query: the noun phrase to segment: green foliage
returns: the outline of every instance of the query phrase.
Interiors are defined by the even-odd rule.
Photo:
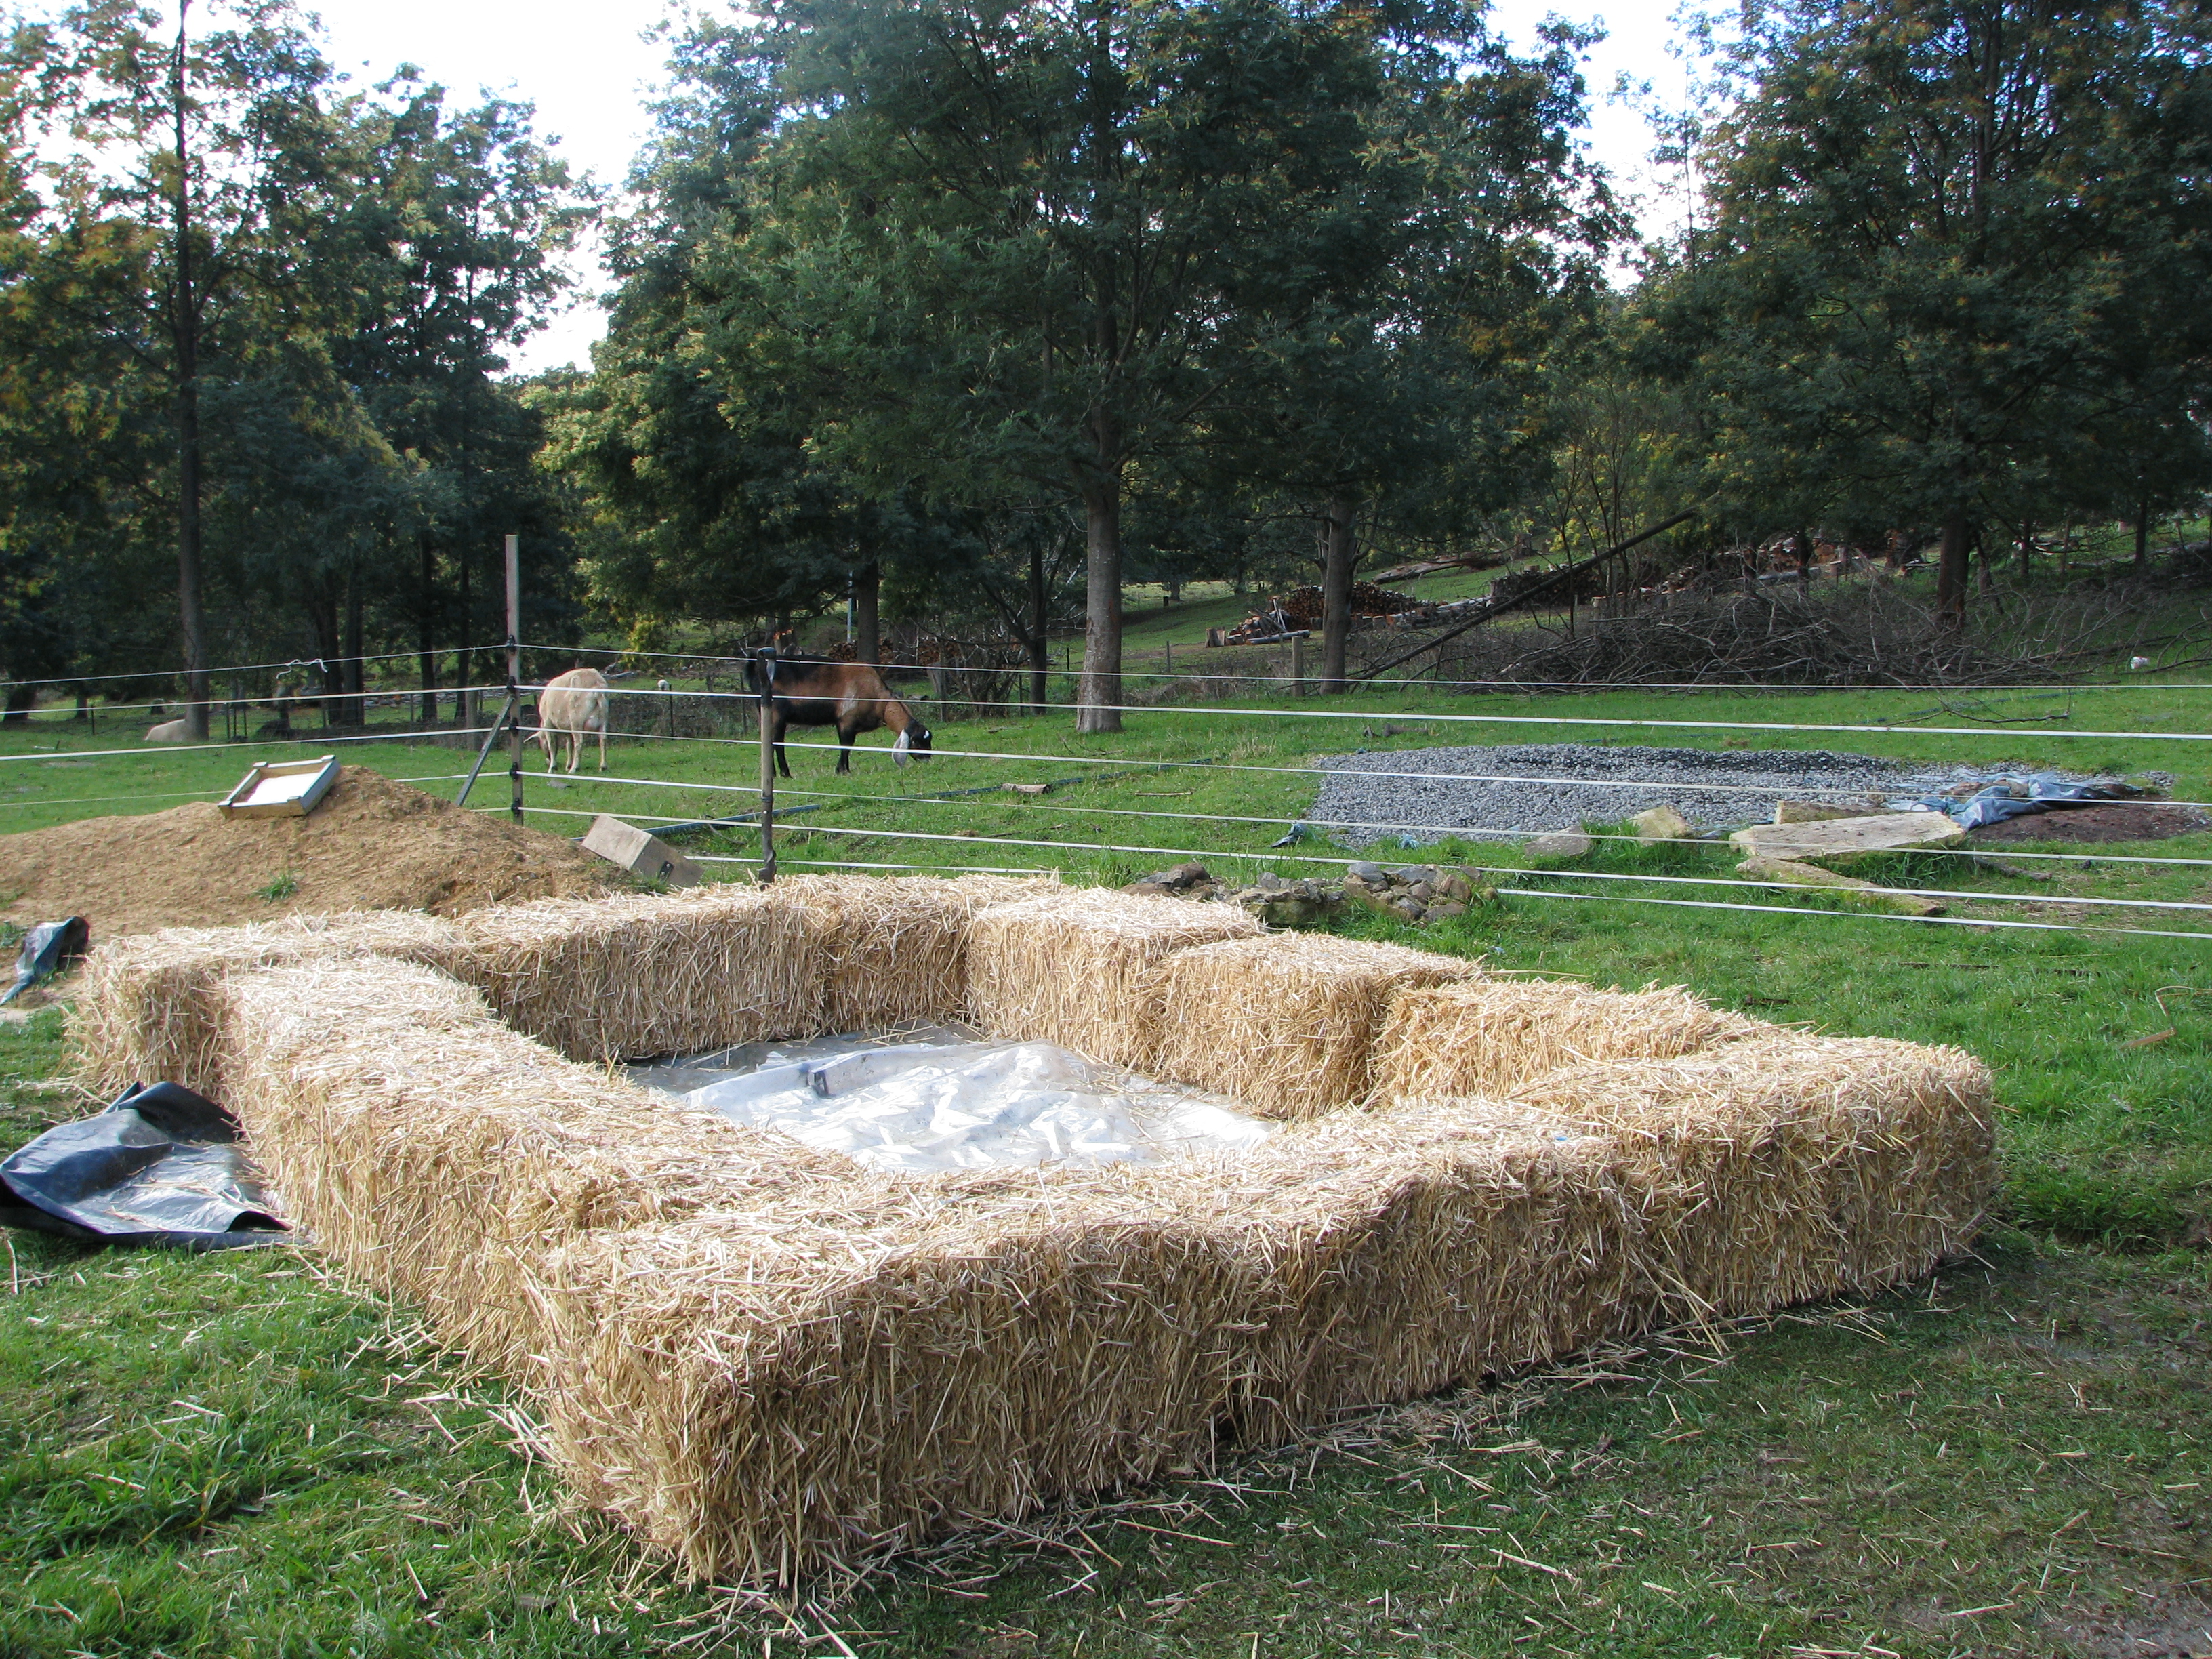
[[[196,572],[210,618],[203,657],[313,656],[325,662],[325,693],[360,690],[337,659],[361,653],[369,634],[483,633],[492,610],[481,574],[469,605],[468,561],[489,567],[501,530],[532,535],[550,624],[560,620],[564,505],[554,483],[534,471],[538,419],[495,380],[501,350],[541,323],[564,281],[551,261],[578,229],[589,201],[530,135],[527,108],[498,100],[456,115],[440,90],[398,79],[372,92],[349,91],[319,52],[313,21],[281,0],[246,0],[178,46],[134,9],[106,0],[13,29],[0,56],[9,281],[0,296],[0,670],[12,677],[98,675],[179,659],[159,596],[177,592],[189,640],[198,633],[179,572]]]
[[[1656,287],[1676,366],[1711,398],[1718,422],[1711,483],[1737,527],[1758,534],[1823,520],[1874,539],[1889,526],[1946,526],[1945,604],[1962,605],[1965,546],[1975,526],[2165,503],[2212,480],[2200,422],[2212,332],[2201,298],[2212,210],[2206,163],[2212,159],[2212,33],[2197,7],[2148,0],[2100,8],[2008,0],[1792,0],[1753,10],[1732,63],[1743,94],[1706,146],[1716,220],[1686,242]]]

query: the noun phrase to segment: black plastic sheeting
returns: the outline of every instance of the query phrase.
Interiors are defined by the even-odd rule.
[[[147,1088],[134,1086],[104,1113],[51,1129],[0,1163],[0,1223],[92,1242],[210,1249],[270,1243],[282,1237],[284,1224],[267,1209],[258,1173],[238,1146],[238,1125],[220,1107],[177,1084],[163,1082]]]
[[[25,990],[51,976],[86,953],[89,941],[89,926],[83,917],[72,916],[58,922],[40,924],[25,933],[14,984],[0,999],[0,1005],[12,1001]]]

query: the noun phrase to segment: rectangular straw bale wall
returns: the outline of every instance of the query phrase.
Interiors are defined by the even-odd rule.
[[[444,1334],[514,1373],[532,1348],[532,1264],[567,1240],[599,1229],[638,1225],[718,1206],[748,1211],[796,1194],[819,1216],[854,1194],[881,1194],[885,1180],[847,1160],[680,1105],[590,1066],[570,1062],[496,1020],[479,993],[428,968],[375,958],[319,958],[228,976],[219,981],[226,1097],[289,1218],[304,1226],[316,1243],[379,1288],[422,1304]]]
[[[464,921],[469,951],[455,966],[459,975],[482,988],[502,1019],[573,1058],[619,1059],[701,1052],[751,1040],[813,1034],[822,1030],[825,997],[823,946],[835,910],[802,893],[732,883],[668,895],[628,895],[584,900],[550,899],[472,912]]]
[[[1778,1115],[1789,1126],[1742,1152],[1702,1150],[1692,1136],[1655,1148],[1644,1128],[1711,1095],[1691,1061],[1613,1062],[1619,1128],[1525,1102],[1461,1101],[1295,1122],[1245,1158],[938,1180],[930,1224],[858,1232],[838,1260],[776,1259],[775,1239],[713,1216],[578,1238],[546,1264],[548,1418],[557,1449],[617,1515],[707,1575],[781,1580],[1206,1458],[1223,1423],[1243,1440],[1273,1439],[1355,1407],[1416,1397],[1668,1321],[1742,1311],[1922,1272],[1972,1234],[1989,1193],[1987,1077],[1962,1055],[1828,1047],[1779,1033],[1758,1066],[1746,1121]],[[1827,1208],[1804,1227],[1778,1224],[1792,1205],[1854,1204],[1847,1237]],[[1931,1129],[1943,1147],[1909,1168],[1882,1148]]]
[[[1501,977],[1405,988],[1394,995],[1376,1040],[1372,1065],[1372,1093],[1382,1101],[1439,1100],[1473,1095],[1499,1096],[1563,1066],[1609,1060],[1662,1059],[1687,1054],[1775,1028],[1710,1006],[1678,987],[1628,994],[1565,981]]]
[[[818,875],[783,878],[775,890],[802,902],[820,922],[824,981],[821,1027],[830,1032],[875,1031],[963,1017],[969,1004],[968,942],[971,919],[977,911],[998,904],[1048,896],[1062,890],[1056,878],[1032,878],[973,875],[955,878]]]
[[[778,1580],[1205,1456],[1217,1431],[1275,1437],[1348,1407],[1419,1395],[1666,1320],[1749,1310],[1917,1273],[1972,1235],[1993,1182],[1987,1073],[1954,1051],[1808,1037],[1712,1011],[1686,996],[1484,979],[1423,952],[1270,938],[1230,907],[1071,891],[982,905],[937,886],[872,895],[792,886],[480,912],[453,964],[483,993],[421,965],[333,954],[248,966],[231,955],[197,990],[217,1074],[290,1214],[353,1272],[422,1305],[440,1331],[532,1388],[577,1491],[708,1573]],[[1285,1123],[1255,1151],[1152,1164],[894,1177],[644,1093],[532,1040],[518,1024],[577,1055],[632,1054],[812,1032],[860,1012],[934,1017],[964,970],[969,1008],[988,1030],[1223,1085],[1242,1069],[1251,1099],[1293,1113],[1325,1101],[1364,1104]],[[840,957],[896,966],[903,941],[920,941],[925,964],[887,991],[836,982]],[[1287,1036],[1235,1054],[1251,1018],[1224,1002],[1274,1000]]]
[[[76,1074],[94,1092],[112,1099],[133,1082],[172,1081],[220,1100],[225,1090],[219,1029],[219,986],[226,975],[285,963],[375,955],[451,968],[465,951],[463,936],[453,922],[416,912],[373,911],[301,917],[241,927],[172,929],[104,940],[89,957],[70,1016]]]
[[[1877,1039],[1827,1039],[1772,1028],[1674,1060],[1599,1062],[1556,1070],[1516,1090],[1512,1103],[1617,1143],[1624,1163],[1654,1190],[1671,1189],[1686,1219],[1669,1271],[1680,1296],[1729,1315],[1846,1291],[1864,1291],[1918,1273],[1974,1231],[1997,1182],[1990,1075],[1980,1061],[1959,1049]]]

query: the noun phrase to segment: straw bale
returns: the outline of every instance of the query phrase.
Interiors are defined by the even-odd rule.
[[[1207,1457],[1218,1435],[1270,1438],[1363,1407],[1462,1384],[1670,1319],[1743,1312],[1916,1275],[1972,1235],[1995,1182],[1988,1073],[1958,1051],[1803,1036],[1717,1013],[1676,991],[1632,996],[1527,981],[1417,981],[1468,963],[1334,941],[1267,939],[1231,908],[1072,890],[982,905],[965,923],[970,1006],[988,1029],[1129,1063],[1156,1054],[1221,1083],[1251,1020],[1269,1000],[1294,1034],[1255,1051],[1263,1086],[1292,1099],[1301,1064],[1352,1101],[1362,1043],[1381,1019],[1369,1108],[1290,1122],[1255,1149],[1149,1164],[891,1176],[649,1094],[500,1024],[480,993],[426,967],[368,956],[314,955],[215,972],[203,994],[219,1072],[287,1211],[351,1272],[421,1304],[440,1334],[531,1388],[577,1492],[708,1575],[777,1581]],[[836,948],[884,966],[923,928],[931,960],[896,993],[933,1011],[955,980],[963,906],[935,889],[845,890],[793,888],[756,890],[480,914],[454,963],[506,1011],[585,1054],[696,1046],[820,1028]],[[661,974],[689,951],[708,963],[666,1018],[607,981]],[[1392,1036],[1444,1038],[1450,1061],[1417,1067]],[[1402,1098],[1475,1076],[1495,1092]]]
[[[969,920],[980,908],[1060,891],[1058,878],[1025,878],[978,874],[956,878],[818,875],[784,878],[776,890],[808,906],[823,927],[826,978],[823,1028],[832,1032],[880,1030],[908,1024],[965,1018],[968,1001],[967,945]]]
[[[1847,1291],[1863,1291],[1923,1273],[1977,1232],[1997,1188],[1992,1087],[1988,1068],[1962,1050],[1878,1039],[1826,1038],[1771,1028],[1765,1035],[1672,1060],[1604,1062],[1553,1072],[1516,1092],[1510,1103],[1615,1141],[1657,1215],[1674,1210],[1666,1270],[1675,1306],[1741,1313]]]
[[[716,1216],[576,1239],[546,1265],[547,1421],[556,1455],[611,1511],[705,1575],[787,1580],[834,1562],[913,1546],[938,1533],[1206,1460],[1224,1427],[1239,1438],[1277,1437],[1350,1406],[1408,1397],[1559,1353],[1639,1318],[1614,1292],[1634,1280],[1619,1240],[1637,1213],[1608,1176],[1603,1140],[1535,1129],[1511,1111],[1457,1103],[1391,1127],[1360,1114],[1295,1126],[1272,1153],[1166,1165],[966,1176],[938,1182],[934,1223],[904,1233],[889,1222],[806,1260],[780,1233]]]
[[[228,1097],[288,1217],[305,1225],[317,1244],[375,1286],[420,1303],[446,1337],[529,1382],[535,1322],[529,1293],[533,1264],[562,1243],[597,1228],[635,1226],[721,1207],[745,1210],[799,1200],[819,1225],[886,1191],[887,1180],[848,1160],[677,1103],[596,1067],[569,1061],[497,1022],[478,992],[424,967],[370,957],[313,959],[224,978],[217,991]]]
[[[1774,1030],[1768,1024],[1713,1008],[1680,987],[1629,994],[1561,980],[1474,979],[1396,994],[1373,1049],[1373,1089],[1377,1099],[1399,1101],[1501,1095],[1560,1066],[1614,1059],[1672,1057]]]
[[[1364,1101],[1370,1092],[1370,1052],[1393,993],[1479,978],[1481,970],[1466,959],[1389,944],[1357,941],[1323,934],[1280,933],[1196,946],[1167,954],[1156,969],[1156,986],[1163,1007],[1160,1044],[1147,1066],[1155,1075],[1231,1094],[1257,1115],[1285,1119],[1307,1118]]]
[[[385,910],[298,916],[250,926],[171,929],[109,939],[91,952],[71,1016],[77,1075],[89,1089],[111,1098],[133,1082],[173,1081],[219,1099],[224,1090],[216,1005],[219,982],[227,974],[313,957],[380,955],[450,967],[461,952],[461,939],[453,922],[416,912]]]
[[[980,909],[970,922],[969,950],[969,1001],[976,1024],[994,1036],[1056,1042],[1099,1061],[1144,1069],[1156,1052],[1160,1034],[1160,989],[1151,970],[1171,950],[1261,933],[1261,925],[1239,908],[1090,889],[1073,890]]]
[[[1206,1448],[1238,1340],[1220,1329],[1247,1302],[1252,1276],[1213,1241],[1167,1217],[1112,1213],[1093,1204],[1060,1220],[1038,1204],[1008,1219],[967,1206],[936,1227],[884,1228],[849,1238],[842,1252],[800,1261],[784,1238],[717,1218],[579,1239],[550,1262],[544,1296],[553,1372],[545,1413],[552,1447],[617,1515],[705,1576],[787,1580],[832,1562],[901,1547],[978,1518],[1015,1516],[1060,1495],[1141,1478]]]
[[[752,1040],[815,1034],[822,1029],[823,991],[823,924],[813,906],[777,887],[717,884],[667,895],[629,894],[593,900],[551,899],[473,912],[460,921],[470,950],[453,967],[458,975],[483,989],[503,1019],[574,1059],[606,1059],[702,1052]]]

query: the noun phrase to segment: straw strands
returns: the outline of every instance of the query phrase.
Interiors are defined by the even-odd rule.
[[[464,921],[470,949],[456,971],[483,989],[503,1019],[574,1059],[609,1059],[696,1052],[761,1038],[819,1031],[825,991],[821,945],[828,917],[820,906],[777,888],[717,884],[667,895],[624,895],[594,900],[550,899],[472,912]]]
[[[1099,1061],[1143,1070],[1150,1062],[1160,1036],[1158,991],[1150,970],[1169,951],[1227,939],[1257,937],[1263,930],[1256,921],[1236,907],[1094,890],[1073,890],[979,910],[971,921],[969,948],[970,1007],[976,1023],[993,1036],[1056,1042]]]
[[[379,1289],[421,1303],[444,1336],[529,1383],[538,1351],[532,1291],[536,1263],[561,1243],[598,1229],[630,1227],[720,1206],[745,1209],[801,1196],[817,1224],[883,1190],[886,1182],[852,1162],[675,1103],[597,1068],[566,1060],[495,1019],[480,994],[427,968],[372,958],[308,960],[222,980],[219,990],[227,1097],[289,1217],[305,1226],[317,1244]]]
[[[1147,1065],[1160,1077],[1232,1094],[1256,1115],[1286,1119],[1310,1117],[1361,1102],[1370,1092],[1370,1051],[1394,993],[1478,978],[1481,970],[1466,959],[1389,945],[1313,934],[1285,933],[1227,940],[1174,951],[1160,960],[1150,991],[1161,1005],[1160,1042]]]
[[[1995,1182],[1988,1073],[1957,1051],[1804,1036],[1711,1010],[1685,994],[1484,979],[1465,962],[1334,939],[1267,937],[1232,907],[1051,889],[1002,903],[999,889],[917,880],[860,892],[840,882],[520,907],[467,918],[453,963],[509,1015],[586,1056],[809,1034],[852,1010],[957,1017],[963,953],[969,1009],[1001,1036],[1060,1041],[1107,1060],[1146,1056],[1308,1112],[1253,1149],[1152,1163],[893,1176],[649,1095],[500,1023],[483,993],[427,967],[355,953],[291,954],[239,939],[177,936],[141,973],[88,1011],[110,1051],[151,1051],[129,1019],[197,999],[202,1047],[291,1215],[351,1272],[422,1305],[440,1333],[529,1388],[575,1491],[708,1576],[780,1582],[1209,1456],[1218,1435],[1273,1439],[1349,1408],[1422,1395],[1668,1321],[1744,1312],[1917,1274],[1972,1237]],[[898,982],[871,991],[856,976],[887,967]]]
[[[133,1081],[173,1080],[212,1098],[223,1096],[222,1048],[217,1036],[217,988],[228,973],[316,957],[378,955],[451,967],[462,952],[462,938],[454,923],[412,911],[363,911],[326,916],[301,916],[244,927],[172,929],[106,939],[90,956],[70,1018],[77,1075],[88,1088],[111,1099]]]
[[[1372,1087],[1380,1099],[1408,1100],[1501,1094],[1559,1066],[1603,1060],[1673,1057],[1774,1028],[1708,1006],[1680,987],[1632,994],[1596,989],[1572,981],[1498,978],[1405,990],[1394,998],[1375,1048]]]
[[[1654,1194],[1669,1194],[1677,1212],[1670,1268],[1674,1290],[1722,1314],[1743,1313],[1844,1290],[1866,1291],[1923,1270],[1942,1251],[1973,1235],[1997,1186],[1991,1080],[1984,1065],[1960,1050],[1878,1039],[1834,1039],[1768,1028],[1761,1034],[1671,1060],[1599,1063],[1557,1070],[1516,1092],[1512,1103],[1616,1141],[1625,1164]]]
[[[982,908],[1060,891],[1058,878],[1018,878],[980,874],[957,878],[812,875],[784,878],[773,889],[805,904],[822,925],[825,1001],[820,1021],[827,1031],[854,1032],[942,1020],[965,1011],[968,1002],[967,945],[970,917]]]

